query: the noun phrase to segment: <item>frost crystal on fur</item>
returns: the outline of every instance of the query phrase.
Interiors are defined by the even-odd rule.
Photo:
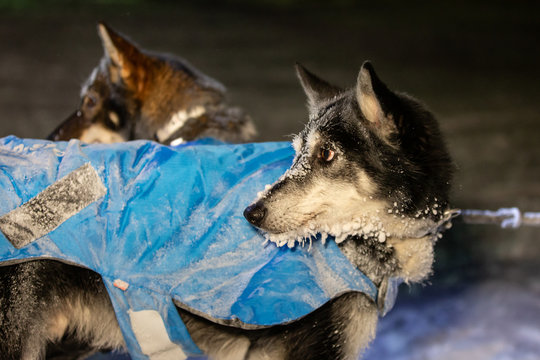
[[[286,245],[290,248],[294,247],[297,243],[303,246],[308,242],[315,240],[318,234],[323,244],[329,236],[334,237],[337,244],[344,241],[350,236],[359,236],[365,238],[374,238],[381,242],[385,242],[387,238],[396,236],[403,237],[412,237],[416,238],[424,236],[429,233],[436,233],[439,225],[446,220],[435,222],[427,218],[400,220],[398,224],[389,224],[378,217],[361,216],[340,224],[318,226],[313,223],[309,223],[305,226],[295,230],[277,234],[269,233],[265,233],[266,239],[280,247]]]
[[[290,249],[298,243],[302,246],[315,240],[320,234],[320,240],[324,244],[329,236],[334,238],[337,244],[344,242],[349,236],[359,236],[365,238],[374,238],[383,244],[389,237],[410,238],[420,238],[429,234],[435,234],[439,237],[439,231],[445,228],[449,227],[449,221],[455,214],[454,210],[446,210],[439,221],[434,221],[426,217],[406,218],[402,215],[396,216],[399,210],[394,210],[394,215],[390,217],[398,221],[391,221],[388,217],[374,216],[362,216],[353,218],[349,221],[338,224],[328,225],[318,225],[313,222],[292,231],[277,234],[269,233],[263,233],[266,239],[280,247],[287,245]]]
[[[403,206],[396,201],[387,208],[371,196],[366,196],[359,199],[351,200],[359,203],[354,206],[352,214],[341,218],[333,218],[330,224],[317,216],[299,225],[292,230],[277,233],[269,231],[264,233],[266,239],[280,247],[287,245],[290,249],[298,243],[302,246],[316,240],[318,235],[324,243],[328,237],[333,237],[338,244],[344,241],[350,236],[359,236],[365,238],[373,238],[383,243],[390,237],[409,238],[417,238],[422,237],[429,233],[435,233],[442,222],[450,218],[440,207],[436,198],[429,202],[433,205],[420,210],[412,216],[405,215]],[[288,178],[301,177],[310,170],[310,163],[303,153],[297,153],[293,166],[288,170],[273,185],[266,185],[264,190],[258,193],[256,202],[269,197],[274,186]],[[432,214],[441,219],[438,223],[430,218]]]
[[[304,176],[310,171],[311,167],[309,160],[309,155],[305,153],[298,153],[294,160],[295,165],[288,170],[282,177],[280,180],[287,177],[291,178]]]

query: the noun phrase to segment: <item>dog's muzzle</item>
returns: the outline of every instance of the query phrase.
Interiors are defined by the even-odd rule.
[[[265,217],[266,217],[267,211],[266,207],[260,202],[255,203],[249,206],[245,209],[243,214],[246,219],[253,225],[259,227],[262,223]]]
[[[87,127],[85,118],[80,110],[77,110],[64,120],[47,138],[47,140],[54,141],[65,141],[69,140],[73,138],[78,138],[81,134],[83,128]]]

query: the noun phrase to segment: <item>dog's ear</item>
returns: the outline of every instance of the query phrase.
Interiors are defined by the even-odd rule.
[[[313,74],[300,64],[296,63],[295,67],[297,76],[307,96],[310,112],[315,112],[318,108],[321,102],[332,98],[342,92],[340,88],[330,84]]]
[[[364,117],[376,130],[379,134],[385,137],[396,130],[396,127],[392,115],[389,111],[394,95],[378,77],[371,63],[367,61],[363,63],[358,76],[356,88],[356,97],[360,108]]]
[[[141,90],[144,82],[146,57],[137,47],[125,38],[121,36],[101,21],[98,25],[98,33],[101,39],[111,78],[114,83],[118,83],[123,82],[127,88],[136,92]]]

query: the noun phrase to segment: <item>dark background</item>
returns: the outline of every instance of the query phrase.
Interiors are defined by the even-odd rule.
[[[231,101],[249,111],[259,128],[259,141],[284,140],[301,129],[307,118],[304,95],[293,73],[295,60],[339,86],[353,86],[362,61],[371,59],[380,77],[393,89],[405,91],[423,100],[438,117],[457,167],[452,204],[458,208],[495,209],[514,205],[525,211],[540,211],[540,46],[540,6],[537,2],[457,1],[452,3],[399,1],[372,1],[367,3],[287,0],[170,2],[132,1],[0,1],[0,135],[43,138],[78,105],[79,88],[103,54],[95,26],[102,19],[146,49],[178,54],[228,87]],[[366,358],[373,359],[540,359],[540,228],[503,229],[486,225],[465,225],[458,221],[438,244],[434,275],[425,286],[404,287],[395,310],[381,320],[379,334]]]

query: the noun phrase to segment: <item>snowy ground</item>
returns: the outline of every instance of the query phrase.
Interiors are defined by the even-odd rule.
[[[395,309],[380,321],[377,338],[365,355],[366,360],[384,359],[403,360],[460,360],[464,359],[487,360],[540,360],[540,279],[534,274],[524,274],[520,272],[517,279],[510,277],[485,281],[471,285],[455,293],[450,292],[439,295],[398,304]]]

